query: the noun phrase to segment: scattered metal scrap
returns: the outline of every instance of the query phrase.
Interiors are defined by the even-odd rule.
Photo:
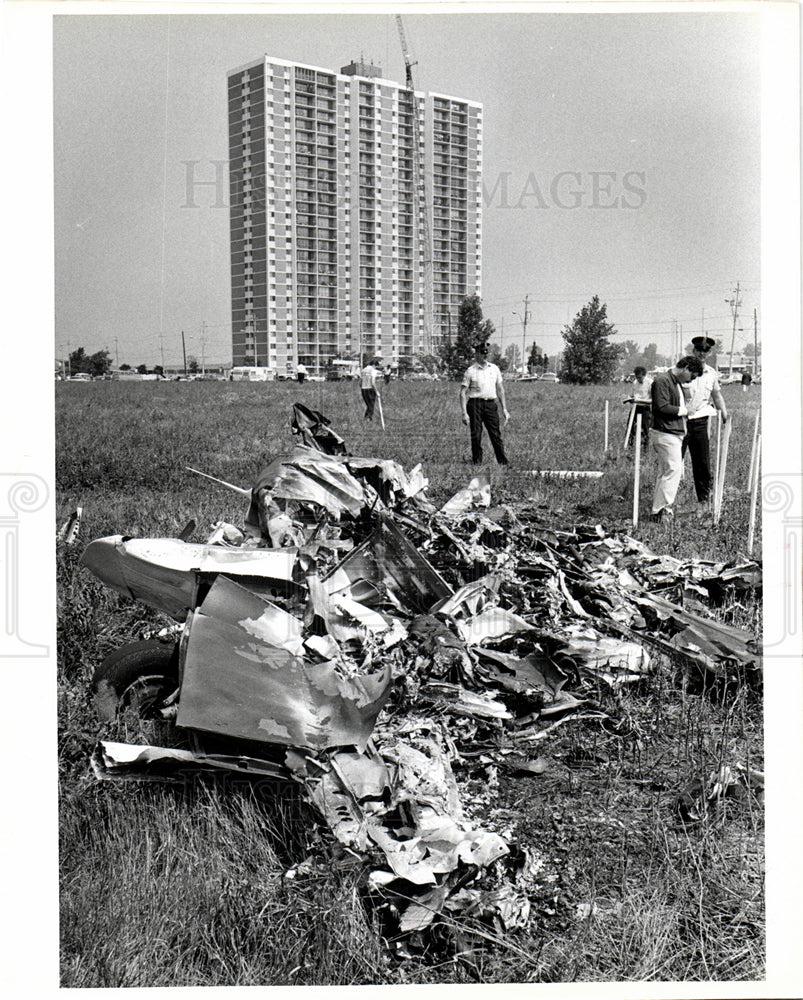
[[[445,915],[480,914],[497,929],[524,924],[543,859],[530,852],[527,877],[512,863],[510,830],[464,806],[457,776],[475,761],[537,776],[546,766],[531,748],[557,726],[578,718],[606,720],[599,691],[639,682],[657,668],[645,646],[695,665],[704,678],[745,680],[759,675],[760,659],[755,635],[711,619],[706,608],[741,588],[760,588],[760,567],[754,561],[734,566],[656,556],[631,537],[608,534],[598,525],[556,531],[533,501],[492,508],[489,484],[478,476],[438,511],[429,500],[420,466],[408,473],[393,461],[351,457],[325,417],[296,405],[292,429],[301,442],[289,455],[277,458],[256,478],[243,530],[218,522],[208,543],[115,536],[90,543],[83,563],[110,586],[182,620],[176,722],[182,729],[229,739],[227,753],[204,753],[103,742],[91,759],[99,777],[166,777],[187,766],[291,777],[299,782],[338,842],[370,863],[369,891],[394,913],[399,933],[420,934]]]

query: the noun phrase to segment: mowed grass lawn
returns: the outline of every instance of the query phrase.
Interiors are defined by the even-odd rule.
[[[549,769],[537,778],[501,775],[472,763],[469,779],[480,782],[494,808],[509,809],[517,843],[540,850],[562,874],[537,903],[533,925],[506,938],[511,943],[456,962],[448,952],[389,962],[377,924],[360,897],[365,873],[359,860],[335,853],[293,787],[204,778],[172,786],[94,781],[87,760],[97,739],[115,737],[95,716],[89,683],[96,664],[117,647],[170,622],[165,616],[112,594],[77,564],[83,544],[101,535],[174,536],[192,519],[200,540],[218,519],[242,524],[245,498],[186,471],[189,465],[240,486],[250,486],[262,465],[291,447],[291,406],[298,400],[328,416],[352,453],[393,458],[408,469],[421,461],[433,501],[444,501],[472,477],[467,430],[460,421],[457,383],[393,382],[382,390],[386,428],[364,422],[359,390],[355,383],[58,383],[56,387],[58,523],[79,505],[85,511],[78,545],[58,549],[59,728],[62,986],[69,987],[376,984],[609,980],[760,979],[763,973],[762,810],[750,799],[692,830],[679,827],[669,802],[688,780],[737,761],[762,768],[761,695],[743,690],[724,700],[693,691],[666,662],[644,689],[624,691],[613,710],[627,721],[627,737],[575,720],[537,746]],[[508,383],[507,469],[486,461],[495,503],[533,496],[559,524],[580,521],[627,529],[659,552],[726,560],[744,551],[749,506],[746,488],[758,389],[725,388],[734,423],[723,517],[718,527],[683,516],[672,529],[646,522],[631,530],[633,462],[620,452],[626,417],[625,386],[582,387]],[[530,475],[533,469],[603,469],[599,480],[548,481]],[[760,630],[760,604],[729,608],[727,621]],[[648,513],[654,466],[645,457],[641,512]],[[602,900],[601,916],[578,921],[576,907]],[[689,477],[678,495],[678,509],[696,507]],[[610,451],[603,455],[604,401],[610,404]]]

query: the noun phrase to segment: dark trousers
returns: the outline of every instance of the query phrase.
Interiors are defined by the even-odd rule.
[[[710,464],[710,454],[708,424],[708,417],[687,420],[687,432],[683,440],[682,453],[685,457],[686,449],[690,453],[693,477],[697,499],[701,502],[706,501],[710,496],[712,484],[712,476]]]
[[[297,381],[298,383],[302,383],[306,380],[306,375],[303,373],[297,373]]]
[[[374,409],[377,396],[376,390],[372,388],[361,389],[361,393],[366,407],[364,418],[368,420],[373,420]]]
[[[508,464],[504,449],[500,428],[498,407],[495,399],[484,399],[475,398],[467,400],[467,410],[469,418],[469,423],[473,464],[479,464],[482,460],[482,447],[481,442],[483,426],[486,428],[495,454],[496,459],[499,464]]]
[[[634,404],[635,410],[627,444],[628,448],[634,442],[636,430],[636,417],[641,414],[641,422],[642,448],[646,447],[649,441],[649,432],[651,425],[651,404],[648,402]]]

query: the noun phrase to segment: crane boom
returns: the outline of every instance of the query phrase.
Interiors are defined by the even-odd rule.
[[[424,277],[424,316],[423,347],[426,354],[432,353],[433,284],[432,275],[433,266],[429,222],[429,210],[424,166],[422,162],[421,147],[424,131],[424,127],[413,83],[412,67],[418,63],[411,61],[401,15],[395,14],[405,66],[406,87],[410,94],[414,118],[413,157],[414,189],[413,193],[414,215],[419,234],[419,244],[422,249],[422,258]]]

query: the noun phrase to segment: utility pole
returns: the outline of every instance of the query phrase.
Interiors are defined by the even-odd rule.
[[[160,336],[160,353],[162,370],[164,371],[164,345],[163,332],[160,328],[159,338]]]
[[[185,344],[184,332],[182,329],[181,334],[182,344],[184,367],[184,373],[186,377],[188,373],[187,370],[186,349]]]
[[[119,370],[119,358],[118,339],[119,338],[115,337],[115,365]]]
[[[757,328],[757,311],[754,306],[754,356],[753,373],[754,379],[758,374],[759,370],[758,365],[758,351]]]
[[[524,311],[522,316],[514,311],[514,315],[518,315],[522,323],[522,373],[524,370],[526,351],[526,331],[528,322],[530,317],[529,310],[529,293],[526,293],[524,301]]]
[[[738,281],[733,298],[725,301],[729,304],[732,312],[733,318],[732,339],[731,344],[729,366],[729,379],[732,375],[733,371],[733,358],[735,343],[735,335],[737,326],[738,312],[741,302],[739,297],[740,285]]]
[[[201,351],[202,357],[201,361],[202,375],[206,374],[205,373],[205,346],[206,324],[203,320],[201,330]]]

